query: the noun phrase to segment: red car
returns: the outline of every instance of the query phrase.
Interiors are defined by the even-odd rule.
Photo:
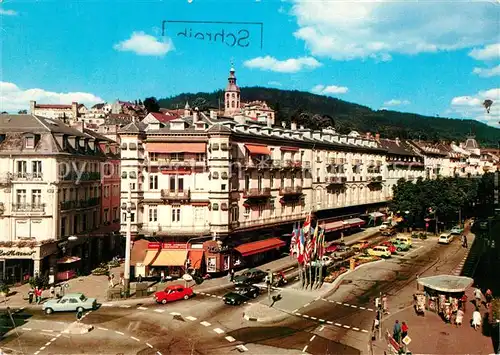
[[[186,300],[194,295],[192,288],[186,288],[180,285],[172,285],[167,287],[163,291],[159,291],[154,294],[154,300],[158,303],[166,304],[168,302],[176,301],[182,299]]]
[[[397,248],[390,242],[388,241],[386,241],[380,244],[380,245],[388,247],[389,250],[391,254],[393,254],[397,252]]]

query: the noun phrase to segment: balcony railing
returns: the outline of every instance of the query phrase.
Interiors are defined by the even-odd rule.
[[[288,159],[283,161],[282,168],[290,168],[294,167],[294,162],[290,159]]]
[[[377,175],[379,176],[373,176],[369,177],[368,181],[372,183],[382,182],[383,178],[381,175]]]
[[[99,205],[100,203],[100,199],[99,197],[96,197],[85,200],[76,200],[60,202],[60,209],[62,210],[66,210],[77,209],[94,207]]]
[[[296,160],[294,161],[293,162],[293,166],[294,168],[298,168],[298,169],[302,168],[302,161],[300,160]]]
[[[32,181],[37,180],[41,180],[43,179],[43,175],[42,172],[29,173],[23,172],[18,172],[14,174],[13,175],[13,179],[16,180]]]
[[[286,223],[300,220],[306,218],[309,212],[300,212],[302,213],[297,213],[289,215],[264,218],[248,219],[240,222],[238,227],[232,225],[233,229],[239,228],[237,229],[268,225],[283,223]]]
[[[307,170],[311,169],[311,162],[309,161],[303,161],[303,167],[306,171]]]
[[[38,203],[34,204],[12,204],[12,212],[19,213],[44,213],[45,211],[46,204],[44,203]]]
[[[280,188],[279,193],[281,196],[288,195],[295,195],[302,194],[302,188],[301,186],[298,186],[294,187],[288,187]]]
[[[260,188],[262,189],[256,188],[251,188],[247,190],[246,189],[243,193],[243,197],[245,198],[256,197],[270,197],[271,195],[271,189],[269,188]]]
[[[329,182],[331,184],[345,184],[347,182],[347,178],[346,177],[336,176],[332,176],[328,178],[327,182]]]
[[[167,189],[162,189],[161,192],[161,198],[165,200],[185,200],[190,199],[190,190],[174,190],[174,191]]]
[[[164,233],[175,235],[198,235],[209,234],[210,230],[210,226],[208,225],[199,226],[187,225],[164,225],[156,223],[145,223],[138,229],[139,233],[143,233],[147,235],[154,235]],[[126,223],[121,225],[126,226]]]
[[[66,181],[74,181],[78,180],[83,181],[89,181],[100,180],[101,176],[100,172],[84,172],[80,174],[80,173],[73,172],[69,172],[65,174],[61,174],[61,180]]]

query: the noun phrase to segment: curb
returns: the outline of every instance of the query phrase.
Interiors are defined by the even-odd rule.
[[[349,274],[365,266],[385,261],[383,259],[360,265],[353,270],[349,270],[338,277],[332,284],[332,288],[317,296],[317,298],[324,298],[337,291],[338,288],[344,277]],[[284,313],[280,316],[257,318],[253,317],[249,317],[245,312],[243,318],[248,321],[266,323],[275,323],[281,321],[285,319],[289,316],[294,316],[294,312],[287,311],[278,308],[274,308]],[[304,307],[304,305],[296,309],[297,311]]]

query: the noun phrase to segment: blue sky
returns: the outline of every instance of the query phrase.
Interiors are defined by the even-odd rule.
[[[27,107],[30,99],[46,103],[83,102],[90,105],[100,101],[125,100],[155,96],[159,98],[186,92],[211,91],[225,87],[230,61],[234,60],[239,86],[257,85],[314,92],[369,106],[375,109],[385,108],[431,115],[473,118],[497,126],[500,119],[500,84],[499,7],[491,2],[440,2],[433,1],[385,3],[333,1],[225,0],[111,1],[20,1],[4,0],[0,7],[1,60],[0,65],[0,110],[12,112]],[[163,20],[191,21],[263,22],[263,44],[261,49],[259,25],[167,23],[165,37],[161,29]],[[209,40],[207,33],[219,33],[223,30],[227,34],[233,33],[240,39],[248,30],[248,38],[233,46]],[[178,34],[186,29],[204,33],[204,39],[185,38]],[[489,115],[481,105],[485,98],[495,102]],[[226,35],[225,42],[232,43],[232,37]]]

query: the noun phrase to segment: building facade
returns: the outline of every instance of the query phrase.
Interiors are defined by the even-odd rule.
[[[59,120],[32,115],[3,115],[0,119],[0,169],[2,173],[0,195],[0,270],[2,277],[17,282],[35,274],[51,274],[61,279],[69,275],[69,271],[82,268],[96,247],[92,239],[92,232],[100,228],[101,194],[100,164],[106,159],[99,147],[100,140],[86,133],[65,125]]]

